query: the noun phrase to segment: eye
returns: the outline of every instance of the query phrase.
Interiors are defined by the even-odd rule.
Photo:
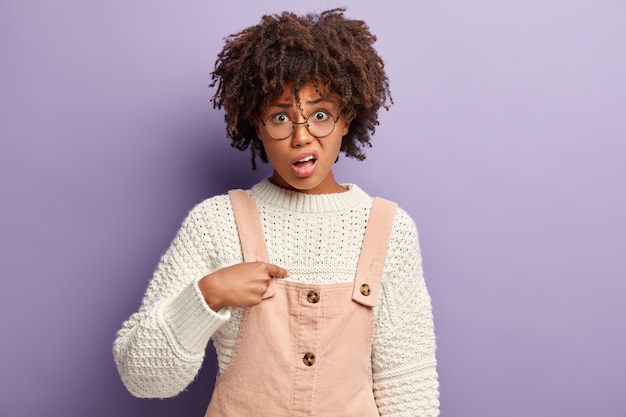
[[[314,122],[322,122],[328,119],[330,116],[328,112],[322,110],[318,110],[313,113],[309,116],[309,121]]]
[[[290,120],[288,116],[284,113],[278,113],[269,117],[268,120],[274,124],[282,124],[290,122]]]

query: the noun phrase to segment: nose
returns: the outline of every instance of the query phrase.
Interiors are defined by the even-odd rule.
[[[292,135],[292,139],[291,139],[293,147],[301,147],[309,144],[315,139],[310,133],[306,125],[307,121],[302,122],[293,122],[294,125]]]

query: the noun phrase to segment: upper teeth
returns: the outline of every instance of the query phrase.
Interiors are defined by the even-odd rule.
[[[311,155],[308,156],[298,161],[299,162],[306,162],[311,160],[315,158]]]

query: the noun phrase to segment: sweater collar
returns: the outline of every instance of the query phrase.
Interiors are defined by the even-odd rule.
[[[291,211],[310,213],[336,212],[351,209],[371,202],[372,198],[362,190],[356,184],[342,184],[348,191],[337,193],[313,195],[285,189],[275,185],[269,179],[265,179],[251,187],[251,194],[258,203],[273,206]]]

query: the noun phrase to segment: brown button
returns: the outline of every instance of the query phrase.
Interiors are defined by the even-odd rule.
[[[368,284],[362,284],[360,287],[360,291],[362,295],[367,296],[368,296],[371,294],[371,290]]]
[[[303,361],[306,366],[310,366],[314,365],[316,359],[314,354],[312,353],[306,353],[303,358]]]
[[[318,291],[312,290],[308,293],[307,298],[308,302],[312,303],[316,303],[319,301],[320,297],[320,295]]]

